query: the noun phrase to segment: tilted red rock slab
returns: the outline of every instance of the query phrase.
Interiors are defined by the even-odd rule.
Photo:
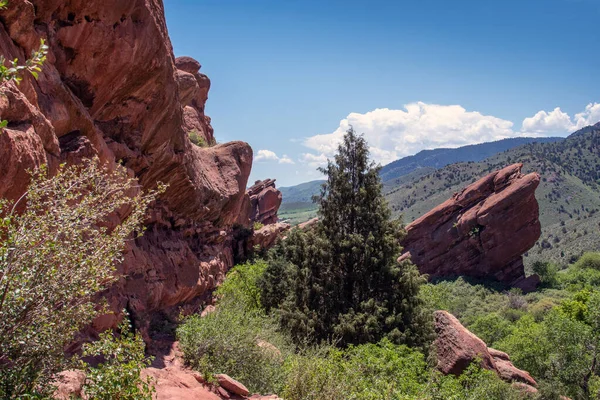
[[[460,375],[472,362],[479,361],[481,367],[496,372],[500,378],[508,382],[520,383],[535,389],[537,383],[528,372],[516,368],[511,362],[508,354],[488,347],[483,341],[463,326],[457,318],[445,311],[437,311],[434,313],[436,338],[433,345],[437,360],[437,368],[444,374]]]
[[[406,227],[407,234],[402,243],[405,252],[400,259],[410,258],[418,266],[420,271],[432,277],[464,276],[495,279],[508,284],[516,284],[524,287],[532,284],[536,277],[526,280],[521,256],[534,245],[540,236],[539,207],[534,193],[540,182],[540,176],[536,173],[525,175],[521,174],[522,164],[515,164],[492,173],[469,186]]]

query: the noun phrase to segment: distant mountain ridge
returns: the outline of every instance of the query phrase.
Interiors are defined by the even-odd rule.
[[[321,184],[325,182],[324,180],[316,180],[303,183],[295,186],[289,187],[280,187],[279,189],[283,196],[283,203],[308,203],[312,202],[312,196],[318,194]]]
[[[383,167],[380,173],[383,182],[387,182],[408,174],[420,168],[431,167],[437,169],[459,162],[478,162],[494,155],[521,145],[535,142],[540,143],[546,143],[564,140],[562,137],[551,137],[547,138],[509,138],[497,141],[465,146],[457,148],[441,148],[430,150],[424,150],[413,156],[408,156],[393,162]]]
[[[403,183],[401,180],[393,181],[417,171],[416,175],[425,175],[435,170],[457,162],[478,162],[501,152],[529,143],[550,143],[565,140],[561,137],[552,137],[548,138],[510,138],[497,141],[465,146],[457,148],[441,148],[430,150],[423,150],[415,155],[402,158],[384,166],[379,173],[385,186],[392,186]],[[320,187],[324,180],[316,180],[293,186],[279,188],[283,195],[283,204],[296,203],[311,203],[312,196],[318,194]]]

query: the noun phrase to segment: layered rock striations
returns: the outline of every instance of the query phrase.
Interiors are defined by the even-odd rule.
[[[535,191],[541,179],[537,172],[525,175],[521,173],[522,164],[515,164],[492,173],[469,186],[406,227],[407,234],[402,243],[405,252],[400,259],[411,258],[421,272],[433,277],[464,276],[493,279],[528,290],[535,286],[539,278],[535,275],[526,279],[522,255],[534,245],[540,236],[541,232],[538,203],[535,197]]]
[[[268,180],[258,181],[252,186],[247,191],[249,202],[249,218],[253,221],[255,221],[265,225],[276,223],[278,219],[277,213],[282,202],[282,193],[276,188],[274,179],[266,179]]]
[[[158,181],[168,184],[168,189],[150,209],[145,235],[130,243],[119,271],[124,277],[104,294],[115,311],[126,309],[134,316],[139,328],[146,333],[154,315],[176,311],[180,305],[196,302],[214,288],[233,264],[235,243],[233,229],[245,205],[247,183],[252,163],[252,150],[247,143],[237,142],[215,145],[210,119],[204,112],[211,81],[200,71],[200,63],[188,57],[175,58],[167,31],[162,0],[61,1],[57,0],[11,0],[7,9],[0,12],[0,52],[8,59],[24,59],[45,39],[51,49],[38,81],[27,75],[19,87],[12,83],[0,86],[0,116],[10,122],[0,138],[0,197],[16,200],[25,190],[29,181],[26,171],[46,163],[53,172],[61,162],[75,163],[86,157],[97,156],[110,166],[120,161],[138,180],[144,190],[153,189]],[[259,200],[259,216],[267,220],[276,219],[275,203],[268,199],[266,208]],[[115,326],[120,316],[108,315],[94,321],[96,330]],[[201,136],[209,147],[199,147],[190,142],[188,135],[192,131]],[[262,197],[271,199],[274,194],[270,192]]]

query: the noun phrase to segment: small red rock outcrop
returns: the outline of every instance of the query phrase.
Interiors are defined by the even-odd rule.
[[[260,223],[265,225],[277,223],[278,219],[277,213],[282,202],[282,193],[276,188],[274,179],[266,179],[268,180],[258,181],[247,190],[249,210],[249,217],[251,221]]]
[[[505,381],[527,385],[527,389],[536,391],[537,383],[528,372],[516,368],[511,362],[509,357],[506,353],[490,348],[479,338],[467,329],[452,315],[445,311],[436,311],[434,315],[435,321],[435,330],[437,337],[434,343],[434,347],[437,359],[437,367],[442,373],[459,375],[476,359],[480,360],[482,368],[494,371]]]
[[[240,400],[250,399],[255,400],[281,400],[278,396],[254,394],[250,397],[244,385],[225,375],[217,375],[218,385],[209,384],[199,373],[189,369],[184,365],[182,354],[178,347],[178,343],[174,342],[157,355],[152,366],[143,370],[141,374],[143,379],[150,378],[156,391],[153,399],[160,400],[221,400],[225,399]],[[65,371],[59,375],[56,383],[57,387],[53,397],[58,400],[66,400],[74,397],[87,399],[82,389],[86,377],[83,371]]]
[[[249,238],[247,247],[250,251],[250,249],[256,249],[257,247],[261,250],[266,250],[274,246],[277,242],[282,236],[282,234],[290,229],[290,225],[286,223],[276,223],[274,224],[266,225],[258,230],[254,231],[252,236]]]
[[[481,278],[491,278],[527,290],[534,288],[539,281],[537,276],[525,277],[522,255],[534,245],[540,236],[539,206],[535,197],[535,191],[540,181],[540,177],[536,172],[525,175],[521,173],[522,164],[515,164],[492,173],[469,186],[406,227],[407,234],[402,243],[405,252],[399,260],[410,258],[418,266],[421,273],[427,274],[431,277],[466,276]]]

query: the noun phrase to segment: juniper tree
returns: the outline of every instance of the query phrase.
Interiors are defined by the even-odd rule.
[[[419,344],[428,339],[428,324],[417,295],[423,279],[411,262],[398,263],[397,259],[401,252],[400,241],[404,233],[399,221],[392,220],[390,210],[383,194],[379,173],[380,167],[370,160],[368,146],[364,138],[350,129],[346,134],[333,161],[329,161],[327,167],[320,169],[327,177],[319,195],[314,200],[319,206],[319,222],[312,232],[295,231],[274,251],[274,257],[280,260],[272,266],[281,269],[281,257],[292,266],[287,268],[288,292],[286,299],[280,304],[266,304],[267,308],[273,307],[281,309],[282,322],[298,338],[309,336],[316,340],[337,339],[342,345],[375,342],[386,336],[396,343]],[[283,278],[267,272],[264,285],[266,291]]]

